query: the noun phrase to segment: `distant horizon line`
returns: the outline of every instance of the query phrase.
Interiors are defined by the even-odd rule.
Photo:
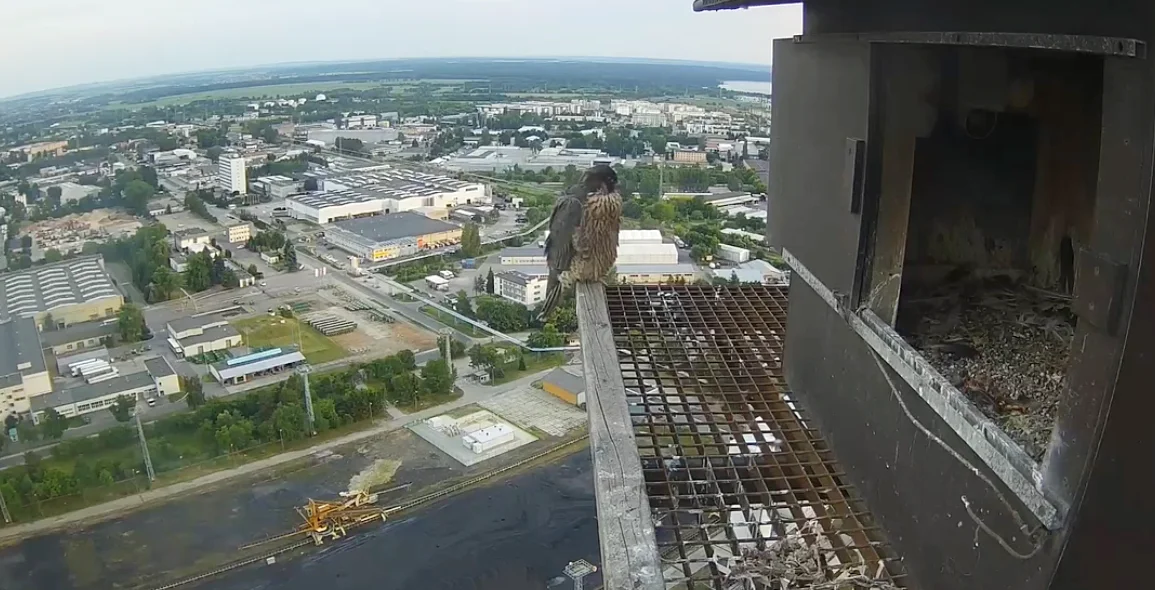
[[[765,68],[768,74],[773,65],[761,63],[638,57],[580,56],[445,56],[441,57],[400,57],[278,62],[241,66],[182,71],[131,78],[121,78],[103,81],[73,84],[0,96],[0,102],[15,100],[100,86],[132,83],[208,74],[300,66],[307,66],[387,62],[395,61],[574,61],[616,63],[649,63],[669,65],[690,65],[720,67],[728,67],[753,71]]]

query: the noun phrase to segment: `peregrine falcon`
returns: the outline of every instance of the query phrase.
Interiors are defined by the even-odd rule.
[[[617,191],[617,175],[611,166],[597,165],[587,170],[578,184],[556,201],[549,223],[549,234],[546,241],[545,250],[549,274],[545,299],[540,309],[539,318],[543,321],[558,304],[565,289],[575,282],[597,282],[602,280],[614,265],[617,257],[619,232],[622,212],[622,200]]]

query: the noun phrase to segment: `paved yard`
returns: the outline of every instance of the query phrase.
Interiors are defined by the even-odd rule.
[[[407,428],[454,459],[468,467],[500,455],[535,441],[535,436],[510,424],[486,410],[481,410],[453,420],[453,426],[447,429],[436,427],[428,420],[410,422]],[[462,436],[496,424],[506,424],[512,428],[514,435],[513,440],[479,454],[465,447],[462,442]]]
[[[543,391],[526,385],[484,401],[479,404],[485,408],[523,428],[536,428],[553,436],[561,437],[572,431],[582,428],[587,422],[586,413]]]

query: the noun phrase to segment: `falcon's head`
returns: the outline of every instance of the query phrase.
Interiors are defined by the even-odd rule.
[[[616,171],[610,166],[604,164],[600,164],[587,169],[583,174],[581,182],[581,186],[590,193],[602,192],[609,193],[616,191],[618,181]]]

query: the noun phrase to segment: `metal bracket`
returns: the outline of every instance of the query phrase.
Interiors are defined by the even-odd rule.
[[[844,188],[848,194],[849,206],[851,214],[860,214],[862,207],[864,184],[863,178],[866,143],[864,139],[847,138],[844,168]]]
[[[1082,319],[1111,336],[1116,335],[1128,270],[1126,265],[1109,260],[1104,256],[1083,248],[1078,252],[1075,292],[1073,307],[1076,314]]]
[[[833,42],[855,42],[992,47],[1005,48],[1038,49],[1131,58],[1145,59],[1147,54],[1146,43],[1137,39],[1079,35],[987,32],[898,32],[838,33],[794,36],[794,41],[798,43]]]

